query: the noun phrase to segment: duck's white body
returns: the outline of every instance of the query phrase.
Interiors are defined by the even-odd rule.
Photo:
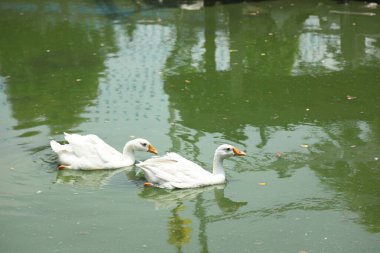
[[[213,172],[206,171],[201,167],[193,162],[188,160],[176,153],[169,153],[164,156],[152,158],[137,164],[144,172],[146,178],[150,184],[157,187],[169,189],[180,188],[192,188],[210,185],[221,184],[225,182],[225,173],[222,165],[225,158],[235,155],[240,156],[245,155],[245,153],[238,150],[231,145],[223,144],[215,152],[213,166]]]
[[[141,139],[130,140],[125,146],[122,153],[121,153],[106,143],[97,136],[92,134],[88,135],[70,134],[64,133],[67,144],[62,145],[53,140],[50,143],[51,148],[58,155],[58,159],[60,164],[59,169],[80,169],[84,170],[107,169],[112,169],[130,166],[134,164],[135,160],[134,151],[146,151],[154,153],[157,153],[155,149],[147,140]]]

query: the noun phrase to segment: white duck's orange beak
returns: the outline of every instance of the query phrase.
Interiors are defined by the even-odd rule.
[[[237,156],[245,156],[246,154],[242,151],[241,151],[234,147],[233,150],[234,155]]]
[[[149,152],[157,155],[158,153],[154,146],[150,144],[149,144],[147,153],[148,152]]]

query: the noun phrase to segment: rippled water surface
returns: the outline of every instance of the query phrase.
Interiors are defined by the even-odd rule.
[[[176,1],[42,1],[0,1],[0,164],[0,252],[327,252],[379,252],[380,244],[380,10],[355,1],[342,5],[332,1],[265,1],[218,5],[205,8],[182,6]],[[143,187],[144,179],[134,166],[125,170],[88,172],[74,171],[57,171],[56,157],[48,145],[50,139],[63,140],[63,132],[94,133],[119,150],[132,136],[148,138],[160,152],[175,151],[209,169],[215,148],[222,143],[230,143],[247,152],[247,157],[225,160],[228,182],[224,185],[195,189],[170,191]],[[139,161],[148,158],[149,154],[138,154]]]

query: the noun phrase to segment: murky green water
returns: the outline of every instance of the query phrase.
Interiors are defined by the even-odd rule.
[[[380,252],[380,13],[378,9],[367,9],[360,1],[338,6],[335,1],[268,1],[223,5],[192,11],[177,8],[175,4],[141,3],[130,1],[0,1],[0,154],[0,252]],[[174,151],[209,168],[215,148],[222,143],[230,143],[247,152],[247,157],[225,161],[229,182],[223,186],[188,190],[168,191],[143,187],[144,178],[134,169],[96,172],[56,171],[56,157],[47,145],[51,138],[62,140],[63,131],[96,134],[119,150],[133,136],[148,138],[161,152]],[[138,160],[146,159],[149,154],[139,154]]]

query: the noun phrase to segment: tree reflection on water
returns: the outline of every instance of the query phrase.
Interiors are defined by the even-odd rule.
[[[171,217],[168,218],[167,224],[169,237],[168,242],[176,247],[178,252],[183,252],[182,247],[187,244],[189,244],[192,238],[192,233],[197,230],[192,228],[196,223],[189,218],[185,218],[181,217],[180,213],[185,211],[188,205],[186,203],[195,201],[194,210],[194,215],[198,220],[199,225],[198,232],[198,241],[202,248],[200,252],[209,252],[208,247],[208,241],[206,229],[208,224],[217,221],[218,217],[223,221],[223,217],[229,217],[226,215],[232,215],[248,203],[246,202],[242,202],[234,201],[224,195],[224,191],[225,185],[219,185],[200,188],[175,190],[169,191],[161,189],[151,188],[144,188],[139,195],[143,198],[151,201],[155,204],[156,208],[167,208],[171,209]],[[207,209],[211,202],[216,202],[221,212],[219,215],[211,215],[207,214]],[[204,194],[212,191],[214,192],[214,198],[211,200],[205,200]]]

